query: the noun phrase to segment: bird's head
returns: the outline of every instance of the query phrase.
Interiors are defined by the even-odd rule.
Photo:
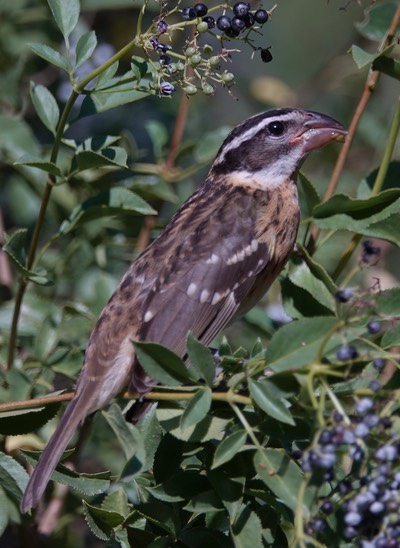
[[[333,141],[343,141],[347,132],[341,123],[328,116],[316,112],[299,109],[285,108],[270,111],[251,117],[235,128],[227,137],[221,147],[211,170],[214,176],[233,174],[237,177],[254,177],[258,180],[265,179],[265,188],[276,186],[296,173],[307,156],[310,152]]]

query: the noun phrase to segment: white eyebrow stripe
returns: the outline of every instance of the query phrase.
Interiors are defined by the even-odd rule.
[[[217,165],[225,160],[226,153],[233,149],[237,148],[243,143],[248,140],[257,133],[264,127],[270,123],[274,121],[284,121],[288,119],[293,119],[293,112],[288,113],[276,116],[263,118],[257,125],[250,128],[238,137],[233,137],[231,141],[226,144],[222,149],[218,156],[214,162],[214,165]]]

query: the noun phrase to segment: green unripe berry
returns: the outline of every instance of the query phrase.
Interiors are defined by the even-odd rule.
[[[208,24],[206,22],[202,21],[203,22],[198,23],[197,27],[197,31],[200,33],[204,33],[208,31]]]
[[[205,95],[212,95],[214,92],[214,87],[212,85],[208,84],[204,84],[202,87],[202,90]]]
[[[196,66],[200,64],[202,59],[201,55],[199,54],[195,54],[190,57],[190,63],[192,66]]]
[[[203,49],[204,53],[208,55],[212,53],[213,51],[213,47],[209,44],[205,44],[203,47]]]
[[[185,67],[185,64],[183,62],[179,61],[176,66],[177,66],[177,70],[179,71],[183,71]]]
[[[192,47],[188,47],[185,51],[185,54],[188,58],[189,57],[193,56],[196,52],[196,49]]]
[[[178,68],[177,69],[177,64],[175,63],[171,63],[168,68],[168,72],[172,74],[177,72]]]
[[[183,88],[183,91],[188,95],[193,95],[197,93],[197,89],[196,86],[189,84]]]
[[[208,63],[211,68],[215,68],[215,67],[219,66],[220,62],[220,60],[218,56],[212,56],[208,61]]]
[[[234,74],[229,72],[227,72],[223,74],[222,77],[223,82],[227,84],[231,83],[234,79]]]

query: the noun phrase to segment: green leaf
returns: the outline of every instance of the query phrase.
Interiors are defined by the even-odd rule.
[[[66,40],[68,38],[76,26],[79,18],[80,10],[80,5],[79,0],[47,0],[57,25]]]
[[[210,409],[212,401],[212,393],[209,387],[205,387],[199,389],[195,394],[186,407],[184,412],[181,418],[181,428],[185,429],[198,423],[205,417]]]
[[[59,403],[52,404],[37,408],[24,410],[17,410],[0,413],[0,435],[20,435],[35,431],[44,425],[56,415],[60,407]]]
[[[175,386],[187,383],[190,379],[188,372],[182,359],[166,347],[155,343],[145,342],[134,342],[137,357],[141,365],[150,376],[163,384]]]
[[[84,501],[83,501],[85,512],[85,518],[88,525],[94,534],[101,540],[109,540],[113,535],[113,529],[119,526],[124,522],[125,518],[124,516],[116,511],[102,509],[91,505]]]
[[[216,365],[211,352],[209,349],[196,339],[195,339],[190,332],[187,339],[187,349],[190,362],[190,368],[196,372],[196,376],[200,379],[204,379],[208,386],[212,386],[214,382],[215,376]]]
[[[34,53],[47,61],[51,64],[60,68],[66,72],[68,72],[68,67],[66,59],[57,51],[47,45],[40,43],[30,43],[29,45]]]
[[[138,446],[137,434],[133,432],[134,427],[132,425],[128,424],[123,415],[120,408],[117,404],[112,404],[107,410],[103,410],[102,413],[116,435],[119,442],[124,452],[126,459],[131,458],[135,452]]]
[[[301,207],[302,215],[303,218],[311,217],[314,207],[320,203],[321,199],[317,191],[314,186],[308,178],[301,172],[300,172],[298,177],[299,181],[298,187],[299,189],[299,195]]]
[[[249,380],[248,384],[251,397],[255,401],[258,406],[270,416],[281,422],[292,425],[296,424],[293,418],[285,404],[285,400],[276,389],[275,385],[267,380],[259,381],[255,381]]]
[[[393,327],[385,331],[381,341],[381,347],[385,349],[390,349],[391,347],[400,345],[400,324],[398,324]]]
[[[55,176],[61,176],[61,172],[58,166],[54,163],[49,161],[45,161],[41,159],[27,155],[23,155],[18,161],[13,164],[16,165],[26,165],[31,167],[35,167],[41,170],[51,174]]]
[[[91,496],[102,493],[108,489],[110,485],[111,472],[103,472],[94,474],[78,473],[69,469],[61,464],[58,464],[57,467],[52,476],[53,480],[70,486],[86,495]],[[28,461],[33,465],[37,462],[41,453],[36,451],[29,451],[25,450],[21,452]]]
[[[180,470],[170,478],[162,483],[162,484],[148,489],[151,494],[159,500],[167,502],[175,502],[188,499],[210,489],[210,485],[206,476],[200,474],[194,470]]]
[[[332,295],[336,293],[336,286],[334,282],[328,273],[323,266],[310,256],[306,248],[299,244],[297,244],[299,251],[306,262],[309,268],[311,273],[317,278],[322,281],[325,287],[329,290]]]
[[[80,118],[109,110],[113,108],[140,100],[154,93],[149,90],[139,90],[133,89],[121,91],[113,91],[111,87],[109,91],[96,91],[86,96],[81,106],[79,117]]]
[[[79,205],[73,210],[68,220],[64,221],[59,230],[59,234],[66,234],[77,228],[86,222],[106,216],[110,216],[119,215],[123,213],[137,213],[145,215],[152,215],[156,213],[142,198],[124,187],[116,187],[109,190],[102,192]]]
[[[254,457],[254,464],[256,472],[271,491],[289,508],[294,512],[296,511],[298,502],[298,494],[301,483],[303,479],[303,474],[300,468],[283,452],[272,449],[265,449],[257,451]],[[307,498],[303,501],[306,505]]]
[[[156,159],[161,159],[162,157],[163,148],[167,145],[169,140],[169,136],[166,127],[160,122],[156,120],[149,120],[145,122],[145,128],[149,135],[153,146],[153,152]]]
[[[95,31],[92,30],[85,33],[80,37],[77,43],[76,48],[76,59],[75,70],[81,66],[89,59],[96,47],[97,43],[97,39]]]
[[[365,10],[365,19],[361,22],[355,23],[355,26],[362,36],[368,40],[381,41],[386,37],[388,29],[398,8],[398,2],[388,2],[386,3],[381,3],[373,4]],[[395,33],[396,35],[400,30],[400,26]]]
[[[36,111],[43,124],[54,134],[55,134],[60,115],[59,108],[55,98],[47,88],[41,85],[31,82],[30,88],[31,98]]]
[[[333,312],[336,310],[336,304],[333,295],[322,281],[313,275],[307,263],[301,258],[297,257],[293,257],[289,264],[288,272],[288,276],[291,282],[295,285],[310,293],[314,299],[316,299],[322,305]]]
[[[396,287],[391,289],[379,292],[375,297],[376,306],[380,314],[386,315],[389,317],[400,317],[400,288]]]
[[[83,171],[89,169],[95,169],[106,166],[127,167],[127,153],[122,147],[109,147],[102,149],[99,153],[92,150],[79,151],[76,154],[73,161],[73,170],[76,161],[77,171]]]
[[[354,45],[351,48],[353,59],[359,69],[361,69],[372,64],[378,57],[389,55],[392,51],[395,45],[391,45],[381,52],[376,53],[368,53],[358,46]]]
[[[137,83],[140,83],[141,79],[147,74],[148,70],[148,65],[146,61],[142,58],[137,56],[132,56],[131,61],[131,67],[135,77]]]
[[[240,450],[243,446],[246,441],[247,433],[243,430],[239,430],[225,437],[218,445],[215,452],[213,462],[211,468],[212,470],[231,460]]]
[[[25,267],[26,258],[25,245],[26,243],[27,229],[17,229],[11,236],[7,236],[5,245],[3,247],[3,251],[7,254],[14,266],[22,276],[39,285],[48,286],[53,285],[53,282],[46,277],[44,272],[34,271],[30,270]]]
[[[97,90],[102,88],[103,87],[108,87],[110,84],[112,78],[113,78],[117,71],[119,67],[119,61],[117,61],[100,73],[96,80],[95,89]]]
[[[279,372],[287,370],[298,370],[315,359],[322,341],[328,332],[338,325],[338,321],[334,318],[328,317],[316,317],[314,318],[304,318],[292,322],[281,327],[272,338],[268,346],[266,353],[266,359],[268,367],[272,368],[274,372]],[[334,348],[341,339],[337,336],[332,336],[326,346],[326,349]]]
[[[243,507],[232,526],[232,534],[235,548],[263,548],[265,545],[262,539],[262,528],[261,521],[257,514],[252,510],[250,505]]]
[[[170,407],[167,408],[160,405],[157,408],[157,416],[162,428],[178,439],[183,441],[196,442],[204,442],[213,439],[220,439],[228,424],[230,419],[221,418],[208,415],[200,422],[182,430],[180,421],[183,410]]]
[[[377,70],[394,78],[397,80],[400,80],[400,61],[385,56],[381,56],[374,60],[372,67],[373,70]]]
[[[127,494],[123,488],[119,488],[107,494],[103,501],[101,505],[101,509],[105,511],[113,511],[127,518],[131,510],[128,501]]]
[[[12,499],[12,500],[18,504],[26,487],[29,477],[25,469],[16,461],[11,457],[0,452],[0,485]]]

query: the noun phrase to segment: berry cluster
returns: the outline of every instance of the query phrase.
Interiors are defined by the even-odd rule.
[[[168,96],[174,92],[177,83],[187,95],[193,95],[200,89],[207,95],[213,94],[217,83],[229,88],[233,84],[234,75],[227,71],[220,71],[222,62],[230,61],[230,51],[224,47],[224,39],[239,39],[245,42],[255,51],[260,51],[262,60],[267,63],[273,59],[269,48],[261,48],[254,45],[249,35],[254,31],[260,34],[259,29],[270,19],[270,13],[261,8],[252,11],[249,3],[241,1],[234,4],[232,8],[225,5],[222,14],[216,14],[216,10],[220,10],[221,6],[209,8],[205,3],[197,3],[192,6],[182,7],[181,16],[184,23],[169,22],[169,13],[165,12],[153,22],[152,30],[143,41],[144,49],[157,52],[159,59],[158,80],[157,87],[161,95]],[[172,47],[167,41],[173,42],[176,29],[180,30],[192,24],[196,27],[195,37],[187,41],[184,47],[183,55],[179,52],[174,51]],[[222,47],[216,56],[213,52],[215,47],[208,43],[200,46],[202,38],[207,32],[211,42],[218,40]]]
[[[386,416],[381,417],[376,410],[377,405],[371,397],[364,397],[358,401],[354,414],[346,424],[342,414],[334,412],[331,426],[322,430],[313,448],[307,451],[303,455],[297,454],[296,458],[302,457],[302,469],[311,475],[311,481],[319,483],[325,481],[332,482],[335,478],[341,457],[345,458],[353,464],[347,476],[339,481],[329,497],[324,497],[319,508],[321,516],[309,522],[306,526],[306,533],[322,533],[327,527],[326,517],[334,512],[343,525],[342,535],[347,542],[359,538],[361,547],[387,548],[400,546],[400,472],[397,465],[400,455],[400,443],[396,438],[396,433],[390,418]],[[367,450],[373,444],[373,449]]]
[[[363,249],[361,258],[361,262],[366,265],[375,265],[379,260],[381,252],[381,248],[378,246],[374,246],[371,240],[365,240],[362,245]]]

